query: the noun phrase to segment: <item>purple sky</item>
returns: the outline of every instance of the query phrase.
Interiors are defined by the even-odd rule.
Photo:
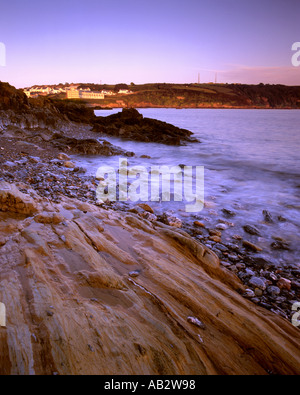
[[[196,82],[200,71],[201,82],[214,81],[217,71],[218,82],[265,83],[279,83],[300,86],[300,68],[293,67],[291,61],[292,54],[291,47],[294,42],[300,42],[300,0],[294,0],[150,0],[51,0],[2,0],[0,12],[0,41],[6,45],[6,67],[0,67],[0,80],[7,81],[17,87],[64,82],[124,83],[167,82],[189,83]]]

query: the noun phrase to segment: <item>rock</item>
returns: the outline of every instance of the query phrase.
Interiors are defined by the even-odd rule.
[[[288,243],[286,242],[280,241],[276,241],[271,244],[271,248],[275,250],[290,250],[290,247]]]
[[[243,237],[239,235],[234,235],[231,237],[235,240],[236,240],[240,241],[243,240]]]
[[[13,184],[4,193],[22,197],[24,202],[30,197],[36,205],[36,212],[30,216],[20,215],[12,210],[0,215],[1,235],[8,240],[0,249],[1,274],[0,285],[0,302],[5,304],[7,313],[7,326],[0,329],[0,373],[8,375],[188,375],[220,374],[257,375],[269,372],[278,375],[300,375],[299,331],[291,323],[271,312],[258,307],[242,296],[245,288],[234,274],[222,267],[214,253],[180,229],[172,229],[166,226],[154,226],[134,215],[96,206],[83,201],[62,196],[58,204],[39,197],[27,186],[23,185],[22,192]],[[35,218],[40,215],[44,218],[62,212],[65,218],[61,223],[36,222]],[[143,274],[137,279],[128,275],[129,268],[143,268]],[[63,185],[68,186],[67,179]],[[0,191],[4,189],[1,182]]]
[[[105,117],[98,117],[94,123],[94,132],[136,141],[161,143],[171,145],[181,145],[187,142],[193,142],[198,141],[191,137],[193,133],[184,129],[181,129],[172,125],[155,119],[145,118],[135,109],[130,108],[132,109],[123,109],[122,112]]]
[[[40,213],[34,217],[35,222],[39,223],[48,224],[52,224],[56,225],[64,221],[64,217],[60,215],[57,213],[41,212],[43,213]]]
[[[254,292],[255,294],[255,296],[260,297],[263,295],[263,290],[258,288],[255,288]]]
[[[248,265],[255,267],[257,269],[262,269],[267,270],[272,268],[275,266],[274,263],[273,263],[262,256],[245,256],[244,258],[244,262]]]
[[[225,245],[218,243],[214,245],[214,247],[219,250],[223,252],[227,252],[228,250],[228,249]]]
[[[221,242],[221,238],[218,236],[211,236],[210,235],[209,240],[216,242],[214,243],[220,243]]]
[[[143,159],[151,159],[151,156],[145,155],[141,155],[140,158]]]
[[[128,156],[127,152],[118,147],[114,146],[106,141],[99,141],[96,139],[89,139],[91,138],[81,139],[73,138],[64,136],[63,134],[55,133],[52,138],[51,143],[55,148],[66,150],[75,154],[88,155],[99,155],[108,156],[119,155]],[[132,152],[128,155],[132,157]]]
[[[280,278],[278,282],[277,281],[277,285],[280,289],[284,289],[290,291],[291,289],[292,282],[289,280],[285,278]]]
[[[227,217],[232,217],[236,216],[236,212],[233,211],[229,209],[224,208],[223,210],[222,208],[222,211],[225,215]]]
[[[170,226],[177,228],[181,228],[182,226],[182,221],[179,219],[175,217],[170,217],[168,220]]]
[[[276,296],[280,295],[281,291],[279,287],[274,286],[270,286],[267,288],[267,292],[273,297],[277,297]]]
[[[274,222],[272,218],[272,215],[266,210],[263,211],[263,217],[264,215],[265,222],[269,223],[273,223]]]
[[[198,221],[194,221],[194,226],[198,227],[205,228],[205,224],[197,220]]]
[[[256,278],[255,276],[250,279],[249,284],[254,287],[257,288],[261,289],[262,291],[266,290],[266,279],[257,277]]]
[[[73,168],[73,170],[76,166],[73,162],[69,161],[65,161],[67,162],[64,162],[64,167],[69,168]]]
[[[262,248],[248,241],[244,240],[243,242],[243,246],[246,248],[250,249],[256,252],[261,252],[262,250]]]
[[[250,289],[246,289],[244,296],[244,297],[248,298],[252,298],[256,296],[255,295],[254,291]]]
[[[218,230],[213,229],[209,229],[209,235],[212,236],[216,236],[220,238],[222,236],[222,232]]]
[[[151,206],[145,203],[141,203],[137,205],[137,206],[141,208],[145,211],[150,212],[148,213],[154,214],[154,211]]]
[[[226,224],[220,223],[216,225],[216,229],[220,230],[224,230],[228,229],[228,226]]]
[[[26,195],[19,191],[15,185],[7,183],[3,181],[0,181],[0,211],[18,213],[26,215],[31,215],[37,212],[37,205],[35,201],[28,195]]]
[[[233,262],[237,262],[239,261],[239,257],[235,254],[229,254],[227,255],[228,259],[229,259]]]
[[[58,160],[66,161],[70,161],[71,159],[67,154],[63,153],[59,153],[57,157]]]
[[[261,236],[261,234],[259,230],[254,226],[250,225],[246,225],[244,226],[243,227],[244,231],[252,235]]]

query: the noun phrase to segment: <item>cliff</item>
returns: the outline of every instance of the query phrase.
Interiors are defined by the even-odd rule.
[[[225,269],[221,269],[215,255],[182,231],[159,223],[151,223],[132,214],[114,212],[64,197],[61,204],[50,203],[24,184],[14,185],[0,182],[0,256],[1,266],[0,301],[6,305],[7,320],[6,327],[0,328],[0,374],[7,374],[252,374],[300,374],[299,331],[284,319],[253,304],[239,295],[242,285],[235,276]]]

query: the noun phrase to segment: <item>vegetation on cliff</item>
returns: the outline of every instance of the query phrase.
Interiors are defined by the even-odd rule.
[[[128,95],[107,96],[104,100],[92,101],[88,101],[104,107],[132,107],[136,108],[149,107],[198,108],[291,108],[293,109],[300,108],[300,87],[296,86],[270,85],[261,84],[257,85],[229,84],[149,84],[139,85],[131,84],[128,88],[133,93]],[[84,87],[88,87],[92,90],[114,90],[115,85],[103,85],[85,84]]]

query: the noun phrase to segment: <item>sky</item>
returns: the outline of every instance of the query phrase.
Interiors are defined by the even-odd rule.
[[[291,62],[293,43],[300,42],[300,0],[294,0],[99,0],[0,0],[0,40],[6,47],[6,67],[0,67],[0,79],[20,88],[40,84],[83,82],[112,84],[133,82],[137,84],[161,82],[172,83],[196,83],[200,72],[200,82],[214,82],[216,77],[219,83],[260,83],[300,85],[300,67],[294,67]]]

